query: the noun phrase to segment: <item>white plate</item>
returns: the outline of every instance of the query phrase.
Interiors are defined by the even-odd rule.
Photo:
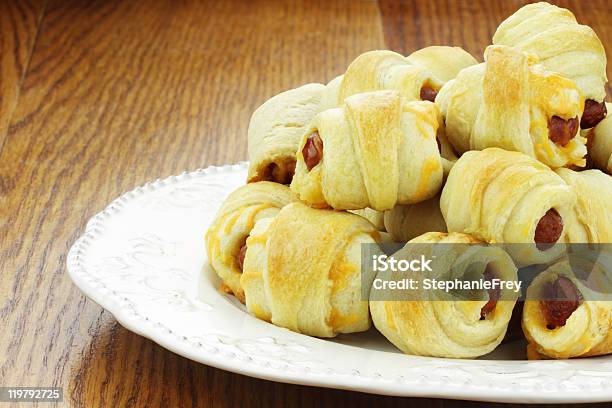
[[[323,340],[294,333],[259,320],[247,314],[243,306],[232,297],[218,291],[218,279],[208,265],[203,236],[217,209],[228,194],[246,180],[246,164],[210,168],[153,182],[123,195],[90,220],[84,233],[71,248],[67,261],[69,274],[75,283],[85,294],[114,315],[126,328],[151,339],[166,348],[190,359],[212,366],[242,374],[277,381],[401,396],[418,396],[508,402],[591,402],[612,400],[612,358],[608,357],[562,361],[516,361],[525,354],[522,342],[502,346],[483,360],[454,360],[403,355],[374,330],[366,333],[342,336],[333,340]]]

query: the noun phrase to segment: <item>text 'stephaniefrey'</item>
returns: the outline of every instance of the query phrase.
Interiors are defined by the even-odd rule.
[[[398,280],[386,280],[382,278],[375,278],[372,287],[376,290],[417,290],[421,289],[428,290],[439,290],[448,293],[455,291],[494,290],[498,289],[503,290],[510,290],[516,293],[521,293],[522,281],[509,281],[497,279],[487,280],[486,279],[465,281],[457,279],[451,280],[440,280],[433,278],[416,279],[410,278],[406,278]]]
[[[513,260],[513,255],[524,253],[529,244],[484,245],[480,244],[409,244],[399,245],[395,243],[388,245],[363,244],[361,250],[362,298],[372,300],[441,300],[446,301],[483,300],[493,292],[498,300],[526,299],[527,290],[535,276],[546,269],[564,270],[578,282],[589,288],[585,293],[589,300],[612,301],[612,245],[558,244],[552,249],[558,256],[546,263],[517,268]],[[529,300],[560,300],[554,291],[531,291]]]

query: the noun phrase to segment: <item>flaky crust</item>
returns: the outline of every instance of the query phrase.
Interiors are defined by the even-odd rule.
[[[442,112],[439,111],[438,119],[439,127],[437,131],[437,141],[442,161],[443,169],[444,179],[446,179],[451,169],[458,159],[457,153],[452,145],[449,141],[446,135],[446,129]]]
[[[570,218],[566,219],[567,227],[566,241],[570,243],[612,243],[612,178],[598,170],[590,170],[579,172],[568,169],[556,169],[557,173],[572,189],[577,197],[577,201]]]
[[[405,353],[426,356],[453,358],[474,358],[491,352],[504,338],[517,296],[510,291],[503,293],[502,300],[498,301],[493,312],[486,319],[481,320],[481,309],[489,299],[478,301],[439,300],[433,291],[423,291],[416,300],[388,301],[369,301],[374,326],[397,347]],[[467,248],[462,245],[450,256],[446,256],[449,269],[458,272],[460,277],[465,271],[459,266],[470,264],[466,259],[483,262],[483,265],[492,264],[497,278],[505,280],[517,280],[517,270],[509,256],[498,247],[478,248]],[[431,232],[410,240],[409,244],[472,244],[480,242],[468,235],[453,233],[449,234]],[[410,252],[402,254],[401,259],[410,259]],[[421,245],[418,250],[419,256],[425,251]],[[410,251],[410,245],[399,251]]]
[[[540,273],[533,281],[527,291],[527,299],[523,310],[522,325],[526,337],[529,343],[528,352],[528,359],[551,358],[562,359],[567,358],[592,356],[612,353],[612,302],[604,300],[594,300],[602,297],[591,290],[575,277],[568,261],[562,261],[552,266],[544,272]],[[542,297],[539,293],[545,284],[556,280],[558,276],[566,277],[574,283],[585,299],[571,315],[565,325],[551,330],[546,327],[547,323],[539,302]]]
[[[304,130],[316,113],[343,105],[344,98],[359,92],[392,89],[399,91],[408,100],[420,100],[420,88],[427,83],[437,90],[447,81],[452,78],[463,68],[478,63],[471,55],[459,47],[442,47],[434,46],[419,50],[407,57],[390,51],[374,51],[365,53],[358,57],[349,67],[346,74],[336,77],[326,85],[315,83],[308,84],[279,94],[271,98],[259,107],[252,115],[248,131],[248,154],[250,162],[247,181],[252,182],[268,180],[283,183],[290,183],[293,173],[296,152]],[[449,168],[453,160],[451,156],[443,155],[450,158],[450,162],[445,162],[445,168]]]
[[[612,113],[604,118],[595,128],[584,131],[587,135],[589,149],[589,155],[595,167],[611,175],[612,175]],[[612,112],[612,103],[606,103],[607,111]]]
[[[445,118],[447,138],[459,153],[471,150],[481,150],[488,147],[498,147],[527,154],[554,168],[570,165],[585,166],[586,140],[579,132],[563,147],[549,139],[548,121],[553,115],[565,120],[581,117],[584,106],[584,100],[573,82],[559,75],[544,70],[543,66],[536,64],[537,60],[519,51],[503,46],[489,46],[485,51],[485,63],[464,69],[456,78],[443,86],[435,101]]]
[[[541,62],[548,70],[556,72],[574,81],[586,99],[590,99],[600,102],[605,98],[606,68],[606,60],[605,49],[594,31],[589,26],[577,24],[575,16],[568,10],[544,2],[527,5],[521,8],[501,23],[493,37],[493,44],[511,46],[536,55],[540,58]]]
[[[343,79],[343,75],[339,75],[330,81],[326,86],[321,99],[319,111],[337,107],[340,105],[339,101],[340,99],[339,94],[340,90],[340,86]],[[297,151],[297,145],[296,148]]]
[[[297,154],[296,172],[291,187],[299,196],[301,200],[312,206],[340,209],[360,209],[368,207],[379,211],[392,209],[395,204],[409,204],[426,200],[438,192],[442,184],[443,166],[436,142],[436,133],[438,126],[438,112],[434,104],[427,102],[405,102],[395,91],[378,91],[355,95],[348,98],[342,108],[329,109],[317,115],[303,136]],[[323,153],[321,161],[309,171],[306,166],[302,152],[307,139],[316,130],[323,143]]]
[[[442,46],[430,46],[418,50],[409,55],[406,59],[411,64],[423,67],[429,71],[431,76],[437,80],[444,83],[456,77],[461,70],[467,67],[477,64],[478,62],[472,55],[460,47]]]
[[[244,302],[244,293],[240,283],[241,271],[238,264],[237,257],[239,252],[257,221],[264,218],[275,216],[280,209],[295,200],[288,186],[265,181],[250,184],[241,187],[230,194],[219,209],[205,236],[206,247],[209,261],[212,267],[223,282],[223,288]]]
[[[366,219],[375,226],[377,230],[381,231],[385,231],[384,216],[384,212],[371,209],[372,208],[363,208],[365,209],[353,210],[348,211],[352,213],[360,216]]]
[[[440,206],[449,232],[461,232],[471,234],[477,238],[490,243],[527,243],[532,245],[513,246],[511,253],[517,265],[523,266],[533,264],[544,263],[556,258],[561,250],[560,245],[543,251],[537,249],[534,240],[535,230],[539,221],[551,208],[557,211],[563,220],[570,219],[576,199],[575,194],[560,176],[545,165],[522,153],[506,151],[498,148],[489,148],[482,151],[467,151],[457,162],[451,170],[441,195]],[[564,222],[564,230],[558,242],[564,242],[567,229]]]
[[[321,84],[312,83],[279,94],[269,99],[254,112],[249,123],[248,134],[248,156],[250,161],[247,182],[263,181],[290,182],[295,161],[295,152],[304,131],[320,108],[320,103],[326,86]]]
[[[339,86],[337,106],[341,105],[347,97],[360,93],[381,90],[397,90],[403,98],[413,101],[421,100],[420,91],[423,86],[428,86],[437,91],[446,82],[455,77],[460,70],[478,62],[471,55],[459,47],[434,46],[421,49],[406,57],[392,51],[382,50],[365,52],[356,58],[349,66]]]
[[[321,337],[332,337],[340,333],[349,333],[367,330],[371,324],[367,301],[361,301],[361,287],[360,252],[362,243],[375,243],[379,234],[368,221],[356,215],[328,210],[316,210],[299,203],[293,203],[283,208],[276,217],[259,221],[247,241],[247,250],[241,282],[246,294],[247,310],[259,318],[300,333]]]
[[[391,210],[384,212],[384,225],[386,230],[395,242],[406,242],[428,232],[447,232],[447,227],[440,209],[440,193],[428,200],[418,203],[410,205],[400,205],[396,206]]]

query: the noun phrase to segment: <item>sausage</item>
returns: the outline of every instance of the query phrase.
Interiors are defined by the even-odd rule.
[[[490,289],[488,292],[489,296],[489,301],[481,308],[480,317],[481,315],[480,320],[485,320],[488,315],[493,312],[496,306],[497,302],[497,298],[493,297],[495,296],[499,297],[499,288],[495,289],[497,290]]]
[[[534,240],[538,249],[542,251],[550,248],[553,244],[557,242],[560,237],[563,230],[563,220],[556,210],[551,208],[546,213],[539,221],[535,229]]]
[[[246,254],[247,247],[246,242],[240,249],[240,250],[237,256],[237,260],[240,271],[242,271],[243,270],[244,262]]]
[[[292,180],[295,170],[296,162],[294,157],[290,160],[277,165],[272,173],[272,180],[278,183],[283,184],[290,184]]]
[[[583,299],[581,293],[572,281],[565,277],[560,276],[552,283],[544,287],[542,295],[548,299],[540,301],[540,306],[549,330],[552,330],[558,327],[564,326],[571,315],[580,305]]]
[[[323,143],[317,130],[315,130],[308,138],[302,150],[302,154],[306,165],[308,170],[309,171],[317,165],[321,161],[323,153]]]
[[[549,135],[549,139],[560,146],[564,146],[568,144],[576,135],[578,131],[578,127],[579,123],[577,117],[570,119],[566,120],[558,116],[554,116],[549,119],[548,123]]]
[[[499,287],[495,287],[497,288],[487,290],[489,299],[487,303],[481,308],[480,316],[480,320],[485,320],[488,315],[493,312],[499,299],[501,295],[501,291]],[[494,274],[488,265],[483,275],[485,279],[490,281],[494,278]]]
[[[420,91],[420,99],[426,101],[434,102],[437,95],[438,91],[427,85],[423,85]]]
[[[586,129],[594,127],[602,120],[606,117],[607,111],[606,107],[605,102],[597,102],[593,100],[586,100],[583,114],[580,125],[582,129]]]
[[[296,164],[295,159],[293,159],[279,164],[275,162],[269,163],[263,172],[262,180],[275,182],[281,184],[290,184],[292,180],[295,170],[295,166]]]

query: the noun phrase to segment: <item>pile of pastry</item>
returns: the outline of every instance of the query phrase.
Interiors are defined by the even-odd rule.
[[[545,3],[526,5],[500,24],[481,63],[459,47],[432,46],[406,56],[390,51],[369,51],[357,57],[344,73],[327,84],[308,84],[272,97],[253,113],[248,130],[249,170],[247,184],[228,195],[205,237],[210,263],[223,282],[221,288],[237,297],[254,316],[296,332],[321,337],[368,330],[372,324],[405,353],[443,357],[473,358],[493,351],[503,340],[517,301],[499,300],[490,293],[482,301],[442,302],[412,301],[369,301],[362,298],[361,244],[392,241],[415,243],[518,243],[531,244],[482,272],[512,279],[521,267],[551,263],[528,287],[528,292],[555,291],[564,294],[563,300],[527,301],[520,316],[530,358],[565,358],[612,353],[612,304],[585,295],[590,289],[574,275],[567,262],[550,262],[560,256],[555,243],[612,243],[612,119],[606,118],[606,60],[604,48],[592,28],[578,23],[570,11]]]

